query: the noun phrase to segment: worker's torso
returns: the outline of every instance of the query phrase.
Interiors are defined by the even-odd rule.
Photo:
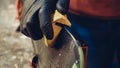
[[[87,14],[86,15],[99,17],[108,18],[115,18],[115,17],[120,19],[120,0],[70,0],[70,10],[69,11],[73,13],[79,14],[79,15],[83,13]]]

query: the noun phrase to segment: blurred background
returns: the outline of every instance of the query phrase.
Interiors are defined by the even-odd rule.
[[[28,61],[31,56],[32,58],[33,52],[31,41],[30,39],[19,33],[18,33],[15,31],[18,25],[19,25],[19,21],[17,20],[16,19],[17,14],[16,13],[15,0],[0,0],[0,68],[30,68],[29,63]]]

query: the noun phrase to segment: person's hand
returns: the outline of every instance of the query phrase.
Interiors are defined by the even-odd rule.
[[[23,26],[23,28],[21,28],[21,32],[25,35],[35,40],[37,40],[41,39],[43,35],[45,35],[47,39],[52,39],[54,35],[52,25],[53,16],[56,9],[57,10],[62,14],[66,14],[69,8],[69,1],[71,0],[41,0],[41,2],[39,3],[42,3],[37,5],[41,5],[39,10],[36,11],[30,18],[31,19],[28,19],[30,21],[25,21],[26,24],[21,26]],[[28,18],[25,18],[27,14],[27,12],[25,16],[21,16],[23,20],[24,19],[26,19]],[[26,9],[26,7],[25,9],[23,5],[23,10]],[[29,11],[30,10],[26,11],[29,12]],[[29,1],[31,0],[27,0]],[[26,4],[25,2],[24,4]],[[24,23],[23,21],[22,23]],[[34,6],[34,3],[33,4]]]

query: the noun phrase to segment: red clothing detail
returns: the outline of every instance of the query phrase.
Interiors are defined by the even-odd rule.
[[[99,17],[103,18],[101,17],[106,18],[116,18],[120,19],[120,0],[70,0],[70,7],[69,12],[74,13],[78,15],[83,14],[83,13],[89,16],[94,16]]]

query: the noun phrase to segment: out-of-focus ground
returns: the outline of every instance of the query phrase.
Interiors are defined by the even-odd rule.
[[[15,31],[19,23],[17,22],[20,22],[15,19],[16,15],[15,4],[15,0],[0,0],[0,68],[30,68],[28,61],[31,56],[32,56],[33,52],[31,41],[30,39],[19,33],[16,33]]]

